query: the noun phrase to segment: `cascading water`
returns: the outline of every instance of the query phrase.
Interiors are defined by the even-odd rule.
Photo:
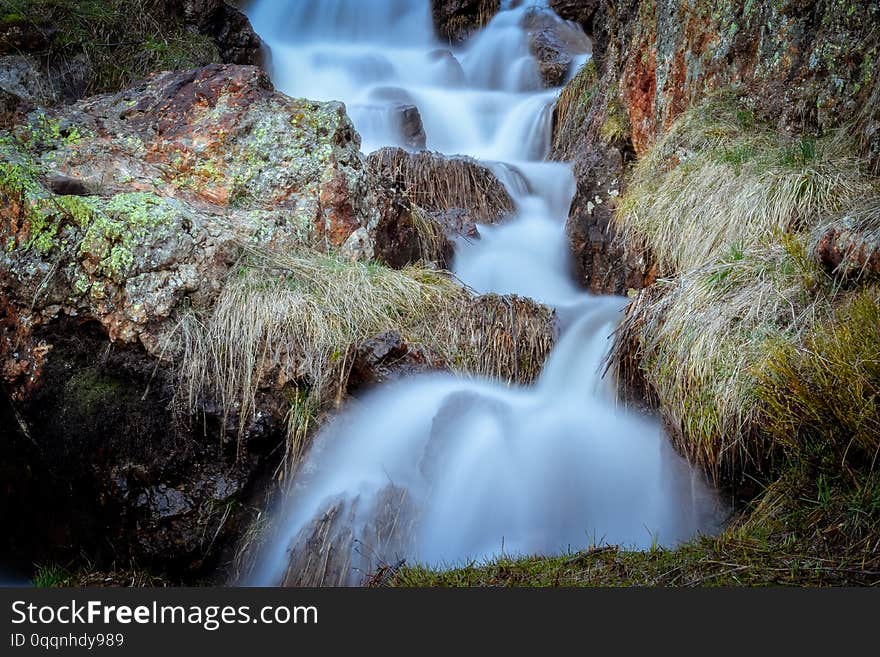
[[[429,0],[259,0],[249,10],[255,27],[271,47],[275,83],[284,92],[313,99],[345,101],[367,151],[384,145],[404,146],[397,109],[402,101],[419,109],[430,149],[479,158],[493,168],[516,202],[516,215],[503,225],[480,227],[481,239],[458,244],[453,268],[458,278],[479,292],[517,293],[557,307],[563,325],[561,337],[537,384],[523,388],[438,374],[413,377],[376,390],[335,418],[318,435],[279,514],[276,534],[261,556],[255,584],[288,582],[291,553],[313,537],[321,518],[342,518],[335,532],[366,548],[348,556],[340,582],[354,583],[378,561],[404,556],[411,562],[446,563],[506,553],[549,553],[605,542],[640,548],[656,543],[668,545],[715,528],[718,518],[716,500],[706,484],[671,448],[657,421],[616,407],[612,382],[600,376],[624,299],[586,295],[572,280],[564,224],[575,187],[569,165],[543,161],[549,150],[552,108],[559,90],[544,90],[521,21],[530,4],[504,9],[460,51],[447,51],[433,38]]]

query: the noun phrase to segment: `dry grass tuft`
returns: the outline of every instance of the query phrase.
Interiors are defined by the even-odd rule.
[[[446,274],[416,266],[395,270],[374,264],[347,261],[336,256],[305,252],[292,255],[252,253],[226,285],[209,316],[188,315],[180,324],[180,400],[192,413],[208,398],[219,403],[227,419],[236,419],[242,433],[255,412],[257,395],[263,389],[288,390],[290,410],[288,418],[288,465],[297,463],[317,415],[345,396],[352,345],[387,329],[397,329],[409,342],[426,345],[457,371],[494,377],[509,382],[529,382],[536,377],[555,339],[554,312],[527,299],[491,296],[474,299]]]
[[[620,327],[614,356],[623,376],[643,382],[659,404],[681,450],[716,475],[749,466],[752,471],[762,471],[771,454],[772,445],[762,439],[758,430],[761,417],[756,374],[763,367],[769,343],[798,343],[804,333],[829,315],[833,296],[832,281],[807,256],[803,243],[793,238],[783,245],[745,252],[733,251],[719,262],[693,270],[674,280],[663,280],[641,292],[629,309]]]
[[[625,380],[646,390],[660,406],[680,449],[716,476],[743,472],[772,474],[779,458],[791,455],[791,434],[785,439],[785,430],[804,432],[803,418],[831,427],[827,413],[847,415],[860,426],[837,425],[850,441],[875,427],[855,405],[876,403],[853,369],[869,379],[877,372],[864,370],[866,353],[857,349],[858,341],[851,335],[852,353],[824,361],[824,374],[815,359],[812,373],[791,363],[816,352],[816,337],[834,323],[837,312],[850,293],[817,251],[817,235],[826,235],[831,218],[869,240],[878,227],[877,181],[865,172],[865,162],[853,155],[853,145],[839,135],[796,139],[757,125],[752,115],[727,93],[685,114],[639,164],[617,219],[626,234],[658,257],[662,268],[678,274],[676,279],[663,279],[637,296],[621,326],[614,358]],[[832,388],[847,389],[835,399],[836,409],[822,408],[818,393],[808,400],[799,398],[809,376],[832,404]],[[773,373],[790,388],[771,391],[767,377]],[[794,369],[805,379],[795,385]]]
[[[381,179],[401,189],[412,202],[427,212],[445,211],[451,208],[466,208],[476,221],[492,223],[514,210],[513,200],[495,175],[486,167],[471,158],[463,157],[450,157],[428,152],[410,153],[400,148],[384,148],[369,155],[368,162],[371,171]]]
[[[557,143],[566,136],[577,135],[582,125],[585,121],[598,91],[598,80],[595,62],[591,59],[581,68],[575,76],[562,90],[557,100],[554,110],[554,138]]]
[[[617,222],[627,240],[652,252],[665,275],[689,271],[716,260],[732,248],[749,249],[777,242],[782,234],[814,226],[818,218],[843,209],[878,190],[877,181],[869,177],[863,160],[852,155],[853,147],[842,133],[819,138],[786,136],[758,123],[730,92],[715,97],[684,114],[635,169],[628,193],[618,209]]]

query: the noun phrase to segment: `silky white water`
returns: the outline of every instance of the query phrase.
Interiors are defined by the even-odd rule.
[[[277,533],[261,556],[255,584],[277,584],[282,580],[292,546],[303,537],[311,522],[340,500],[350,501],[349,525],[355,538],[374,545],[375,517],[389,486],[405,491],[414,514],[411,537],[386,543],[387,553],[353,557],[351,583],[378,561],[453,563],[500,554],[555,553],[607,542],[641,549],[653,544],[670,545],[716,527],[716,500],[702,478],[674,452],[657,421],[616,406],[613,381],[601,377],[612,334],[626,300],[587,295],[572,279],[564,224],[575,189],[570,165],[543,161],[549,152],[553,104],[560,90],[544,90],[520,22],[531,3],[501,11],[486,28],[455,52],[445,49],[432,35],[429,0],[258,0],[249,11],[254,26],[272,50],[272,74],[277,87],[290,95],[345,102],[367,151],[386,145],[404,145],[396,107],[402,100],[419,108],[429,149],[479,158],[492,168],[516,200],[516,215],[500,226],[480,226],[481,239],[459,243],[454,260],[454,274],[478,292],[520,293],[557,308],[563,331],[538,383],[526,388],[439,374],[412,377],[380,388],[354,403],[320,431],[276,520]]]

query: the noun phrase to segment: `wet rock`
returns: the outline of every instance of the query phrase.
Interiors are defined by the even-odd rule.
[[[458,44],[464,41],[477,31],[486,25],[499,10],[501,5],[500,0],[431,0],[433,23],[437,34],[440,39],[452,44]]]
[[[440,82],[449,86],[463,86],[466,82],[466,77],[463,68],[451,51],[444,49],[437,49],[429,53],[429,57],[441,71],[435,78]]]
[[[591,44],[581,28],[576,24],[563,20],[552,11],[538,7],[531,7],[523,16],[522,25],[529,35],[530,48],[537,61],[543,83],[548,87],[562,86],[569,75],[576,57],[585,55],[591,52]]]
[[[448,237],[452,238],[457,237],[462,237],[472,239],[479,239],[478,223],[472,215],[466,210],[462,208],[453,208],[443,211],[437,211],[430,214],[431,218],[441,226]]]
[[[369,387],[405,376],[431,370],[445,369],[445,364],[441,358],[423,346],[407,343],[397,331],[387,331],[363,341],[355,346],[353,363],[348,385],[349,392],[357,392]]]
[[[399,117],[401,128],[401,135],[403,143],[407,148],[416,151],[426,150],[426,136],[420,113],[418,109],[415,105],[399,105],[394,108]]]

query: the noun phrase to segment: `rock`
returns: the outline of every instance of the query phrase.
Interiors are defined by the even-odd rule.
[[[351,393],[405,376],[431,370],[445,369],[445,364],[442,359],[422,345],[408,344],[397,331],[387,331],[363,341],[354,348],[354,358],[347,389]]]
[[[398,114],[401,127],[401,134],[404,145],[409,149],[416,151],[426,150],[426,136],[420,113],[418,109],[415,105],[398,105],[394,109]]]
[[[265,55],[262,41],[253,29],[247,16],[233,4],[219,0],[165,0],[166,9],[170,14],[180,16],[185,23],[195,28],[200,32],[212,37],[216,43],[223,63],[246,65],[263,65]]]
[[[460,63],[450,50],[444,49],[438,49],[428,53],[437,68],[441,69],[434,79],[439,82],[448,86],[463,86],[467,80],[463,69]]]
[[[214,66],[182,73],[164,73],[120,94],[95,97],[54,113],[32,117],[33,130],[49,129],[51,140],[40,152],[25,154],[51,180],[101,181],[101,196],[91,196],[66,213],[45,206],[25,222],[3,211],[0,227],[6,247],[0,266],[16,273],[13,285],[36,290],[45,274],[48,261],[64,263],[56,291],[48,290],[45,302],[34,308],[38,323],[72,310],[101,322],[113,340],[140,341],[154,356],[159,354],[164,321],[185,295],[195,304],[209,302],[217,288],[217,274],[230,266],[242,239],[266,248],[304,244],[321,249],[333,248],[370,257],[377,216],[357,135],[340,104],[294,100],[274,91],[264,73],[254,67]],[[37,235],[38,221],[59,223],[48,235]],[[119,235],[114,222],[124,222],[128,235]],[[89,193],[87,184],[74,192]]]
[[[375,194],[376,202],[380,218],[376,230],[374,254],[377,259],[391,267],[399,269],[419,260],[431,261],[433,254],[424,254],[417,228],[418,219],[416,214],[419,210],[400,189],[391,185],[377,187]]]
[[[532,7],[523,15],[522,26],[529,35],[530,48],[537,61],[542,80],[547,87],[555,87],[564,84],[571,70],[575,57],[591,53],[591,44],[581,28],[577,24],[563,20],[552,11],[538,7]]]
[[[370,174],[375,178],[377,205],[380,217],[375,233],[375,253],[378,258],[393,267],[401,267],[419,259],[443,267],[451,262],[454,240],[459,236],[478,238],[477,223],[499,223],[513,211],[513,201],[502,184],[488,168],[469,158],[449,157],[430,152],[410,153],[400,148],[385,148],[368,155]]]
[[[471,239],[479,239],[480,236],[477,223],[473,216],[466,209],[460,208],[451,208],[444,211],[435,211],[430,215],[433,220],[443,227],[444,231],[449,238],[459,237],[463,237]]]
[[[260,38],[253,29],[249,20],[243,12],[228,4],[221,2],[219,8],[211,17],[210,23],[203,31],[212,37],[217,44],[222,62],[236,64],[263,66],[266,59],[266,50]]]
[[[550,0],[549,5],[558,16],[567,21],[572,21],[578,23],[586,33],[590,32],[593,17],[600,3],[600,0]]]
[[[172,404],[176,388],[172,359],[180,356],[179,326],[190,310],[208,311],[245,248],[335,250],[371,258],[379,215],[372,179],[359,148],[359,138],[340,103],[314,103],[276,93],[263,72],[254,67],[214,65],[190,71],[159,74],[122,93],[97,96],[63,108],[33,112],[0,145],[0,380],[35,444],[21,434],[14,454],[0,464],[16,474],[5,483],[14,499],[28,499],[31,509],[51,509],[45,528],[31,528],[33,556],[84,550],[98,560],[122,558],[190,572],[227,543],[245,516],[226,502],[248,495],[264,468],[274,469],[272,452],[285,435],[286,402],[280,392],[263,393],[239,442],[217,400],[205,400],[204,413],[183,422]]]
[[[500,0],[431,0],[432,14],[435,31],[440,39],[453,45],[462,43],[474,33],[486,25],[500,9]]]
[[[19,120],[29,111],[37,106],[51,104],[55,101],[54,93],[49,82],[40,71],[37,63],[25,56],[12,55],[0,57],[0,126],[7,126]]]
[[[815,258],[833,275],[841,278],[880,277],[880,225],[878,207],[873,207],[874,225],[862,225],[858,222],[846,217],[819,232],[813,251]]]

